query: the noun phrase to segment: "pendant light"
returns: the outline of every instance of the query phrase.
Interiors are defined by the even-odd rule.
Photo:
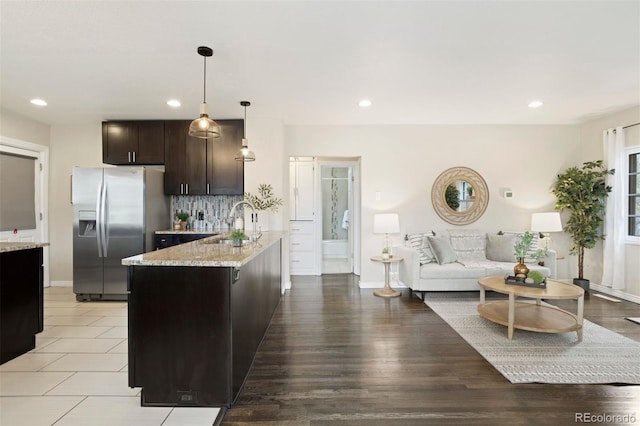
[[[242,144],[242,148],[237,152],[235,156],[235,160],[240,161],[248,162],[255,161],[255,155],[253,151],[249,150],[248,145],[248,141],[246,138],[246,107],[251,105],[249,101],[241,101],[240,103],[244,108],[244,124]]]
[[[220,130],[218,124],[208,117],[208,110],[206,102],[206,58],[213,56],[213,51],[211,48],[204,46],[200,46],[197,50],[198,54],[204,57],[204,88],[203,101],[200,107],[200,117],[192,121],[189,127],[188,135],[194,137],[204,139],[220,137]]]

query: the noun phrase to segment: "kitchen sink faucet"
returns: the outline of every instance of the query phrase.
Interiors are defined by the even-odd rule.
[[[233,219],[236,209],[240,205],[245,204],[249,206],[252,210],[252,215],[253,231],[251,237],[250,235],[250,240],[255,242],[260,238],[262,234],[257,232],[257,224],[258,218],[255,207],[252,203],[247,200],[242,200],[234,204],[229,214],[229,219]]]

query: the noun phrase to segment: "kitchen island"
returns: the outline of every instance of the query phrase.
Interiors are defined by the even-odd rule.
[[[265,232],[257,242],[249,242],[238,248],[226,243],[223,234],[123,259],[122,264],[128,267],[128,302],[129,387],[142,387],[141,402],[142,406],[190,406],[231,407],[240,391],[281,296],[281,268],[282,232]]]
[[[0,242],[0,365],[27,352],[35,347],[35,335],[43,330],[43,248],[50,243],[18,242]]]

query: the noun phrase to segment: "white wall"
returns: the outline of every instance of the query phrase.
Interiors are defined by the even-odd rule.
[[[482,229],[491,232],[529,229],[531,212],[552,211],[555,197],[549,192],[556,174],[566,166],[571,155],[578,150],[580,140],[577,126],[548,126],[476,125],[460,126],[285,126],[285,156],[302,156],[361,157],[361,196],[362,266],[361,281],[366,284],[383,282],[383,269],[367,260],[372,256],[379,254],[380,236],[372,233],[372,215],[379,211],[399,212],[401,234],[394,236],[394,243],[401,243],[402,234],[418,231],[455,228],[438,217],[431,205],[431,186],[439,174],[449,167],[458,166],[470,167],[482,175],[486,181],[490,192],[489,205],[484,215],[476,222],[465,227]],[[503,199],[500,192],[502,188],[510,188],[515,196],[511,199]],[[382,198],[377,202],[374,194],[379,191]],[[562,238],[554,239],[554,243],[562,244]],[[566,251],[566,244],[558,249]]]
[[[102,167],[102,147],[101,142],[102,136],[101,123],[97,122],[86,125],[79,126],[53,126],[51,130],[50,181],[50,240],[52,249],[50,257],[51,263],[51,281],[71,282],[73,278],[73,267],[72,234],[73,230],[71,196],[71,175],[73,166],[90,167]]]
[[[5,109],[0,109],[0,135],[10,138],[45,146],[50,146],[50,126],[32,119],[12,112]]]

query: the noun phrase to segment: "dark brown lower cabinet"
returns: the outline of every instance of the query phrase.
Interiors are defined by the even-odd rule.
[[[281,241],[270,246],[242,267],[129,266],[128,342],[129,346],[129,387],[142,387],[141,405],[146,406],[184,406],[231,407],[239,393],[280,299],[281,264]]]
[[[15,358],[35,348],[35,335],[43,330],[43,248],[34,248],[0,253],[0,364]]]

